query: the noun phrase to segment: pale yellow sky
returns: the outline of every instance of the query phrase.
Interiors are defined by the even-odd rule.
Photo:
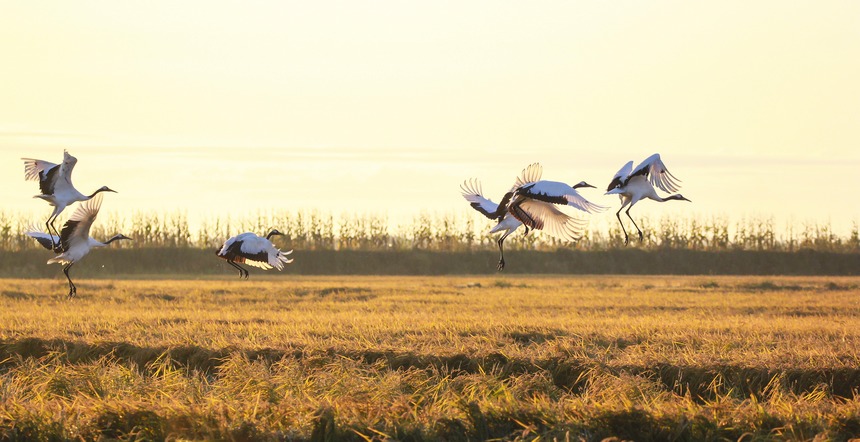
[[[585,179],[603,189],[620,165],[660,151],[670,170],[683,180],[682,193],[694,201],[693,205],[644,203],[634,211],[655,217],[677,213],[775,216],[779,219],[830,221],[844,228],[860,214],[851,194],[860,184],[860,2],[848,1],[687,1],[539,2],[504,1],[400,2],[25,1],[0,1],[0,55],[4,65],[0,85],[0,210],[49,212],[43,202],[31,199],[38,186],[23,181],[22,156],[57,161],[66,147],[79,159],[73,180],[83,193],[105,184],[120,191],[104,204],[107,211],[186,209],[193,214],[236,214],[268,208],[315,208],[333,212],[356,211],[409,215],[422,211],[470,211],[458,194],[463,178],[480,177],[489,196],[497,199],[526,164],[543,161],[546,178],[574,182]],[[594,201],[616,206],[617,199],[586,191]]]

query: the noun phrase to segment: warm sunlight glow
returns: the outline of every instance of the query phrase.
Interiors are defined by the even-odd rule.
[[[525,165],[540,160],[547,178],[575,183],[583,179],[599,187],[582,192],[594,201],[617,208],[617,198],[602,195],[613,173],[624,163],[659,151],[693,205],[641,205],[635,210],[655,216],[674,213],[775,216],[778,220],[823,220],[844,231],[860,214],[852,192],[860,187],[860,3],[847,1],[798,2],[564,1],[533,3],[512,1],[400,2],[396,1],[246,2],[163,1],[127,2],[6,1],[0,7],[0,48],[4,69],[0,90],[0,210],[49,213],[43,202],[32,199],[39,186],[23,180],[22,156],[58,162],[65,147],[79,159],[73,180],[85,194],[105,184],[120,192],[105,198],[105,211],[187,210],[193,217],[273,208],[386,213],[395,218],[424,211],[468,211],[457,188],[465,178],[480,177],[489,196],[497,200]]]

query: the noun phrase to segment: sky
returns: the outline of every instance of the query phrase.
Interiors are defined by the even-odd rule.
[[[620,166],[659,152],[670,171],[683,181],[681,192],[694,203],[641,203],[632,213],[651,216],[773,217],[778,222],[829,222],[844,235],[860,213],[852,194],[860,185],[860,2],[852,1],[519,1],[145,1],[0,1],[0,210],[49,215],[45,202],[33,198],[39,185],[24,181],[22,156],[60,162],[64,148],[79,159],[72,179],[84,194],[106,185],[119,192],[105,198],[105,212],[186,211],[191,220],[274,209],[383,214],[396,219],[422,213],[470,213],[458,189],[466,178],[480,178],[487,196],[497,201],[527,164],[542,162],[545,179],[574,183],[584,180],[600,188],[582,191],[592,201],[617,208],[618,200],[602,192]],[[613,218],[614,209],[597,217]]]

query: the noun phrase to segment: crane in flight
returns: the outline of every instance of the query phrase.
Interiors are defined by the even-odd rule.
[[[591,202],[578,193],[577,189],[589,187],[596,187],[583,181],[571,186],[563,182],[544,180],[539,180],[534,182],[524,183],[516,187],[507,208],[512,215],[526,226],[536,230],[542,230],[560,239],[570,241],[576,241],[581,238],[587,224],[585,219],[572,217],[558,209],[555,205],[570,206],[590,214],[601,212],[607,208]]]
[[[627,206],[626,214],[636,228],[641,242],[643,238],[643,233],[630,215],[630,210],[638,202],[644,199],[649,199],[659,202],[664,202],[672,200],[681,200],[690,202],[690,200],[680,194],[676,194],[665,197],[661,197],[656,193],[655,186],[665,192],[670,193],[677,192],[680,188],[680,181],[669,172],[658,153],[656,153],[642,161],[634,170],[632,160],[625,164],[614,176],[607,189],[606,195],[615,194],[619,195],[621,202],[621,207],[616,215],[625,236],[625,245],[629,244],[629,236],[621,220],[620,213]]]
[[[132,239],[122,234],[117,234],[104,242],[99,241],[89,236],[90,229],[99,211],[102,200],[100,196],[88,200],[77,208],[70,218],[65,223],[59,235],[28,230],[27,235],[34,238],[45,248],[59,254],[55,257],[48,260],[46,264],[58,263],[64,265],[63,272],[68,279],[70,299],[76,296],[76,287],[69,275],[70,268],[90,252],[93,248],[104,247],[118,240],[129,240]]]
[[[229,238],[216,253],[218,257],[226,260],[230,265],[239,270],[239,277],[248,279],[249,272],[238,264],[242,263],[267,270],[275,268],[281,272],[285,265],[294,261],[288,257],[293,251],[283,252],[275,247],[271,240],[274,235],[285,235],[276,229],[272,229],[265,237],[261,237],[251,232],[246,232]]]
[[[484,196],[480,182],[476,179],[466,180],[461,186],[462,195],[474,209],[488,218],[498,222],[488,233],[504,232],[496,241],[501,255],[496,269],[501,272],[505,267],[503,244],[506,238],[515,231],[523,224],[507,211],[507,207],[515,189],[524,184],[539,181],[542,171],[540,164],[534,163],[523,169],[521,175],[517,177],[511,189],[503,195],[501,202],[497,204]],[[525,232],[527,235],[529,227],[525,227]]]
[[[25,180],[39,181],[41,194],[33,196],[44,200],[54,208],[46,223],[47,234],[52,242],[52,249],[58,248],[53,238],[61,236],[54,225],[55,220],[67,206],[75,202],[90,200],[101,192],[116,192],[104,185],[89,195],[84,195],[75,188],[71,181],[72,172],[77,162],[77,158],[64,151],[64,157],[61,164],[56,164],[41,160],[29,158],[24,158]]]

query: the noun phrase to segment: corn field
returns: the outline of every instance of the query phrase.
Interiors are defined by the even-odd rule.
[[[247,231],[264,234],[274,227],[285,234],[285,242],[296,250],[355,250],[359,251],[422,250],[453,252],[495,250],[498,236],[487,233],[495,223],[471,214],[443,214],[422,212],[406,222],[393,223],[385,216],[370,214],[342,214],[338,216],[318,211],[259,211],[255,216],[207,219],[192,228],[187,213],[137,212],[128,217],[110,214],[97,220],[90,234],[95,238],[105,239],[119,232],[131,237],[134,241],[113,244],[113,248],[217,248],[226,238]],[[733,221],[723,216],[700,217],[692,216],[687,218],[663,217],[656,219],[644,217],[636,219],[645,236],[641,242],[630,225],[630,246],[646,250],[668,249],[706,251],[767,251],[790,252],[805,250],[844,253],[860,253],[860,224],[855,220],[846,234],[839,234],[827,223],[778,224],[773,218],[742,218]],[[579,242],[570,244],[536,232],[524,236],[522,228],[506,240],[506,249],[549,251],[565,248],[587,251],[602,251],[624,248],[624,235],[616,221],[593,221]],[[34,223],[29,215],[0,211],[0,251],[17,251],[35,249],[40,246],[24,233],[32,229],[44,231],[44,226]]]

